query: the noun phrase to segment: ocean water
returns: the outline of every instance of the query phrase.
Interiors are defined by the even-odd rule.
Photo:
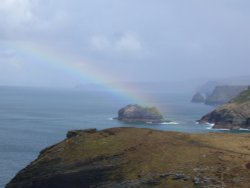
[[[112,117],[117,117],[117,111],[122,107],[130,103],[130,101],[121,97],[115,96],[111,93],[107,92],[97,92],[83,91],[74,89],[64,90],[42,89],[10,87],[0,87],[0,188],[2,188],[16,173],[27,165],[36,158],[41,150],[64,139],[68,130],[92,128],[103,129],[113,127],[127,126],[134,127],[146,127],[159,130],[172,131],[191,132],[200,133],[212,131],[221,131],[219,130],[210,130],[210,125],[197,125],[195,121],[215,107],[198,104],[193,104],[189,102],[192,94],[184,93],[152,92],[146,94],[152,96],[161,110],[162,114],[173,123],[156,125],[128,124],[112,120]]]

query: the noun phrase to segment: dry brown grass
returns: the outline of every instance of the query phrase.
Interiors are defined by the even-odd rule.
[[[78,136],[67,139],[53,147],[45,151],[29,168],[34,171],[40,167],[40,171],[44,170],[42,164],[59,158],[58,162],[51,163],[51,170],[46,169],[46,174],[61,173],[77,172],[88,166],[111,166],[115,167],[108,176],[111,182],[139,182],[140,187],[213,187],[250,187],[250,170],[246,167],[250,160],[250,134],[227,134],[219,133],[197,134],[186,134],[182,133],[157,131],[149,129],[123,128],[114,128],[108,130],[92,133],[82,133]],[[187,179],[182,178],[174,180],[175,175],[184,174]],[[199,179],[197,184],[193,181]],[[60,171],[53,170],[53,168]]]

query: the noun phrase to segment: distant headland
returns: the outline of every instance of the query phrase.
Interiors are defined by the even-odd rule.
[[[228,102],[235,97],[240,93],[246,89],[247,89],[247,86],[229,85],[218,85],[214,87],[214,89],[210,92],[205,93],[202,91],[196,92],[191,101],[191,102],[196,103],[203,103],[209,105],[219,105],[224,104]]]

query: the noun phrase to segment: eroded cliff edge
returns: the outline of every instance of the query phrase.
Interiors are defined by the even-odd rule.
[[[194,187],[250,187],[250,139],[249,134],[226,134],[220,133],[198,134],[188,134],[172,132],[167,132],[148,129],[128,128],[113,128],[100,131],[93,129],[82,131],[70,131],[67,135],[67,139],[42,151],[37,159],[17,174],[13,179],[5,188],[73,188],[96,187]]]

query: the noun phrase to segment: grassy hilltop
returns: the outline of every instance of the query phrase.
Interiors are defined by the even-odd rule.
[[[220,133],[198,134],[186,134],[182,133],[158,131],[149,129],[125,128],[114,128],[101,131],[97,131],[93,129],[85,131],[73,131],[69,132],[65,140],[53,146],[42,151],[39,157],[23,170],[19,172],[15,178],[5,187],[10,188],[40,188],[44,187],[49,188],[65,188],[71,187],[75,188],[92,187],[173,187],[178,188],[191,187],[243,187],[247,188],[250,187],[250,138],[249,134],[226,134]]]

